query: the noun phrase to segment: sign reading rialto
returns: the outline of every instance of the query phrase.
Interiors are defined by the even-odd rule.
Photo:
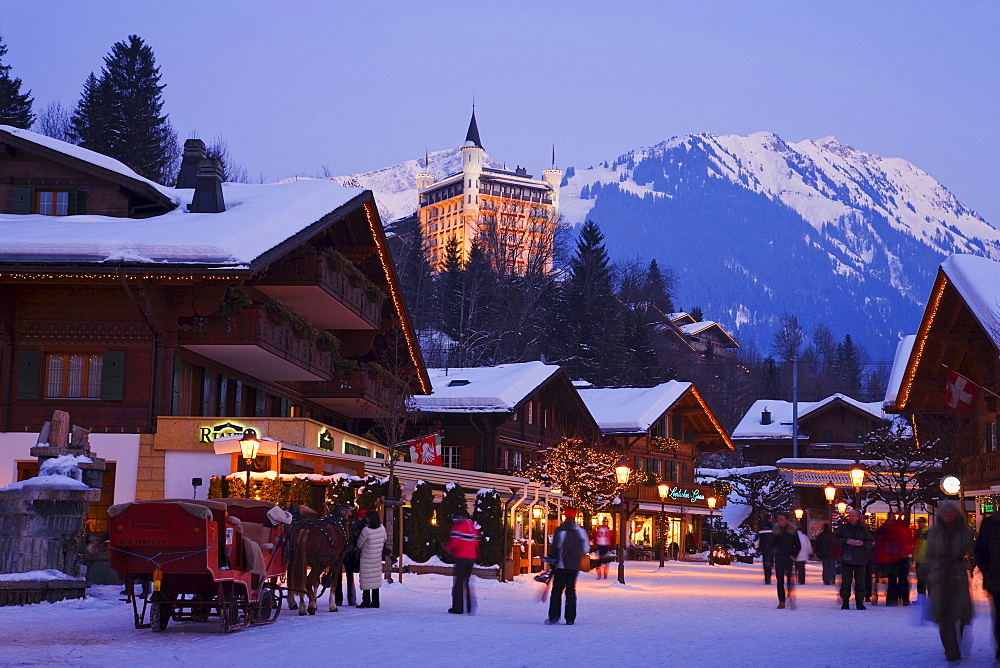
[[[687,503],[696,503],[705,500],[705,493],[700,489],[691,487],[675,486],[670,487],[667,495],[670,499]]]
[[[199,428],[200,434],[200,442],[205,443],[211,443],[216,439],[223,437],[243,434],[248,427],[230,422],[225,423],[208,427],[204,426]]]

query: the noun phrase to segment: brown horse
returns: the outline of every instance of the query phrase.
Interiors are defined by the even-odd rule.
[[[346,534],[340,525],[319,519],[315,511],[300,505],[299,512],[302,518],[290,526],[292,553],[288,569],[289,610],[298,610],[299,615],[314,615],[317,609],[317,592],[325,572],[335,573],[340,569],[347,547]],[[330,588],[329,612],[338,611],[334,598],[334,589]],[[305,600],[308,595],[308,606]]]

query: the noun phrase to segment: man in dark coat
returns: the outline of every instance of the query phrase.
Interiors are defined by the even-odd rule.
[[[762,557],[764,576],[764,581],[767,586],[771,583],[774,560],[771,543],[773,527],[770,516],[765,515],[759,526],[757,541],[757,548]]]
[[[556,560],[553,570],[552,588],[548,616],[544,623],[550,625],[557,623],[560,617],[560,610],[564,590],[566,595],[565,618],[567,625],[573,625],[577,614],[575,585],[583,557],[588,552],[589,542],[587,534],[575,521],[576,510],[568,507],[564,512],[565,519],[556,530],[553,536],[551,553]]]
[[[777,582],[777,591],[779,600],[778,609],[786,609],[786,596],[791,599],[791,607],[794,608],[795,559],[801,550],[801,544],[796,527],[790,523],[787,515],[780,512],[777,516],[777,523],[773,527],[770,543],[773,556],[774,571]]]
[[[990,595],[993,608],[993,628],[995,641],[996,659],[1000,662],[1000,623],[998,619],[998,598],[1000,598],[1000,513],[990,513],[983,518],[975,546],[975,557],[977,566],[983,575],[983,587]]]
[[[816,556],[821,562],[822,566],[822,577],[824,585],[834,585],[836,578],[836,548],[833,533],[829,524],[824,524],[822,530],[813,541],[813,545]]]
[[[842,601],[842,609],[849,609],[851,581],[854,580],[855,601],[857,610],[865,610],[864,599],[866,595],[866,573],[869,555],[869,550],[874,546],[874,538],[870,530],[861,520],[860,512],[854,508],[847,513],[848,521],[840,525],[834,534],[836,544],[841,550],[840,558],[842,575],[840,594]]]

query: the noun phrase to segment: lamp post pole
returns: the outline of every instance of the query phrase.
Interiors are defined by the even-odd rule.
[[[240,440],[240,444],[241,454],[245,462],[246,474],[245,498],[250,498],[250,488],[251,482],[250,473],[250,469],[258,453],[260,442],[254,429],[246,429]]]
[[[624,457],[619,460],[615,468],[615,473],[619,488],[619,507],[620,513],[618,543],[618,582],[625,585],[625,537],[627,517],[626,507],[625,492],[631,471]]]
[[[665,501],[669,492],[670,486],[664,479],[658,485],[658,493],[661,500],[661,509],[659,517],[660,539],[659,560],[661,569],[665,564],[664,558],[665,554],[665,542],[666,538],[664,528],[664,523]]]
[[[714,512],[717,502],[717,498],[713,496],[706,499],[710,512],[710,538],[709,561],[709,565],[714,565]]]

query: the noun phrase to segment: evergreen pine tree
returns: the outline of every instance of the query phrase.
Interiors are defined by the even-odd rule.
[[[575,255],[570,261],[569,276],[561,288],[554,327],[554,340],[557,347],[557,357],[573,378],[586,378],[598,384],[609,384],[615,381],[621,366],[620,324],[623,308],[614,292],[612,274],[603,235],[594,221],[587,221],[581,230]]]
[[[406,245],[400,264],[400,283],[416,329],[421,331],[429,329],[433,324],[435,310],[434,305],[436,294],[433,283],[433,269],[430,263],[428,248],[419,224],[417,224],[414,216],[414,224],[409,226]]]
[[[698,306],[694,306],[691,310],[689,314],[697,323],[703,321],[703,314],[702,309]]]
[[[661,270],[656,260],[651,260],[646,273],[644,287],[644,294],[646,302],[657,309],[664,315],[672,313],[674,308],[670,292],[671,283]]]
[[[500,495],[494,490],[483,489],[477,493],[472,519],[479,527],[482,538],[480,544],[480,554],[477,564],[485,566],[503,565],[504,557],[503,534],[505,530],[503,522],[503,507]]]
[[[110,102],[106,85],[91,72],[85,82],[82,95],[70,119],[68,134],[71,141],[83,147],[105,155],[112,155],[112,140]]]
[[[440,271],[435,278],[435,291],[438,296],[440,307],[440,327],[443,332],[453,339],[458,340],[463,318],[462,303],[462,281],[463,261],[461,248],[456,235],[451,235],[446,242],[444,260]]]
[[[161,77],[152,49],[137,35],[130,35],[126,41],[115,43],[105,61],[101,81],[106,88],[110,105],[113,156],[146,178],[165,184],[174,181],[177,138],[166,115],[161,115],[163,103]]]
[[[32,126],[35,117],[32,111],[32,104],[33,100],[30,96],[31,90],[21,93],[22,82],[20,78],[12,78],[10,74],[11,66],[3,64],[3,57],[7,52],[7,47],[0,38],[0,124],[7,125],[23,129],[28,129]]]
[[[411,496],[410,505],[404,524],[405,538],[405,552],[413,561],[424,563],[437,553],[436,542],[436,528],[431,524],[435,508],[432,487],[424,481],[418,481]]]

